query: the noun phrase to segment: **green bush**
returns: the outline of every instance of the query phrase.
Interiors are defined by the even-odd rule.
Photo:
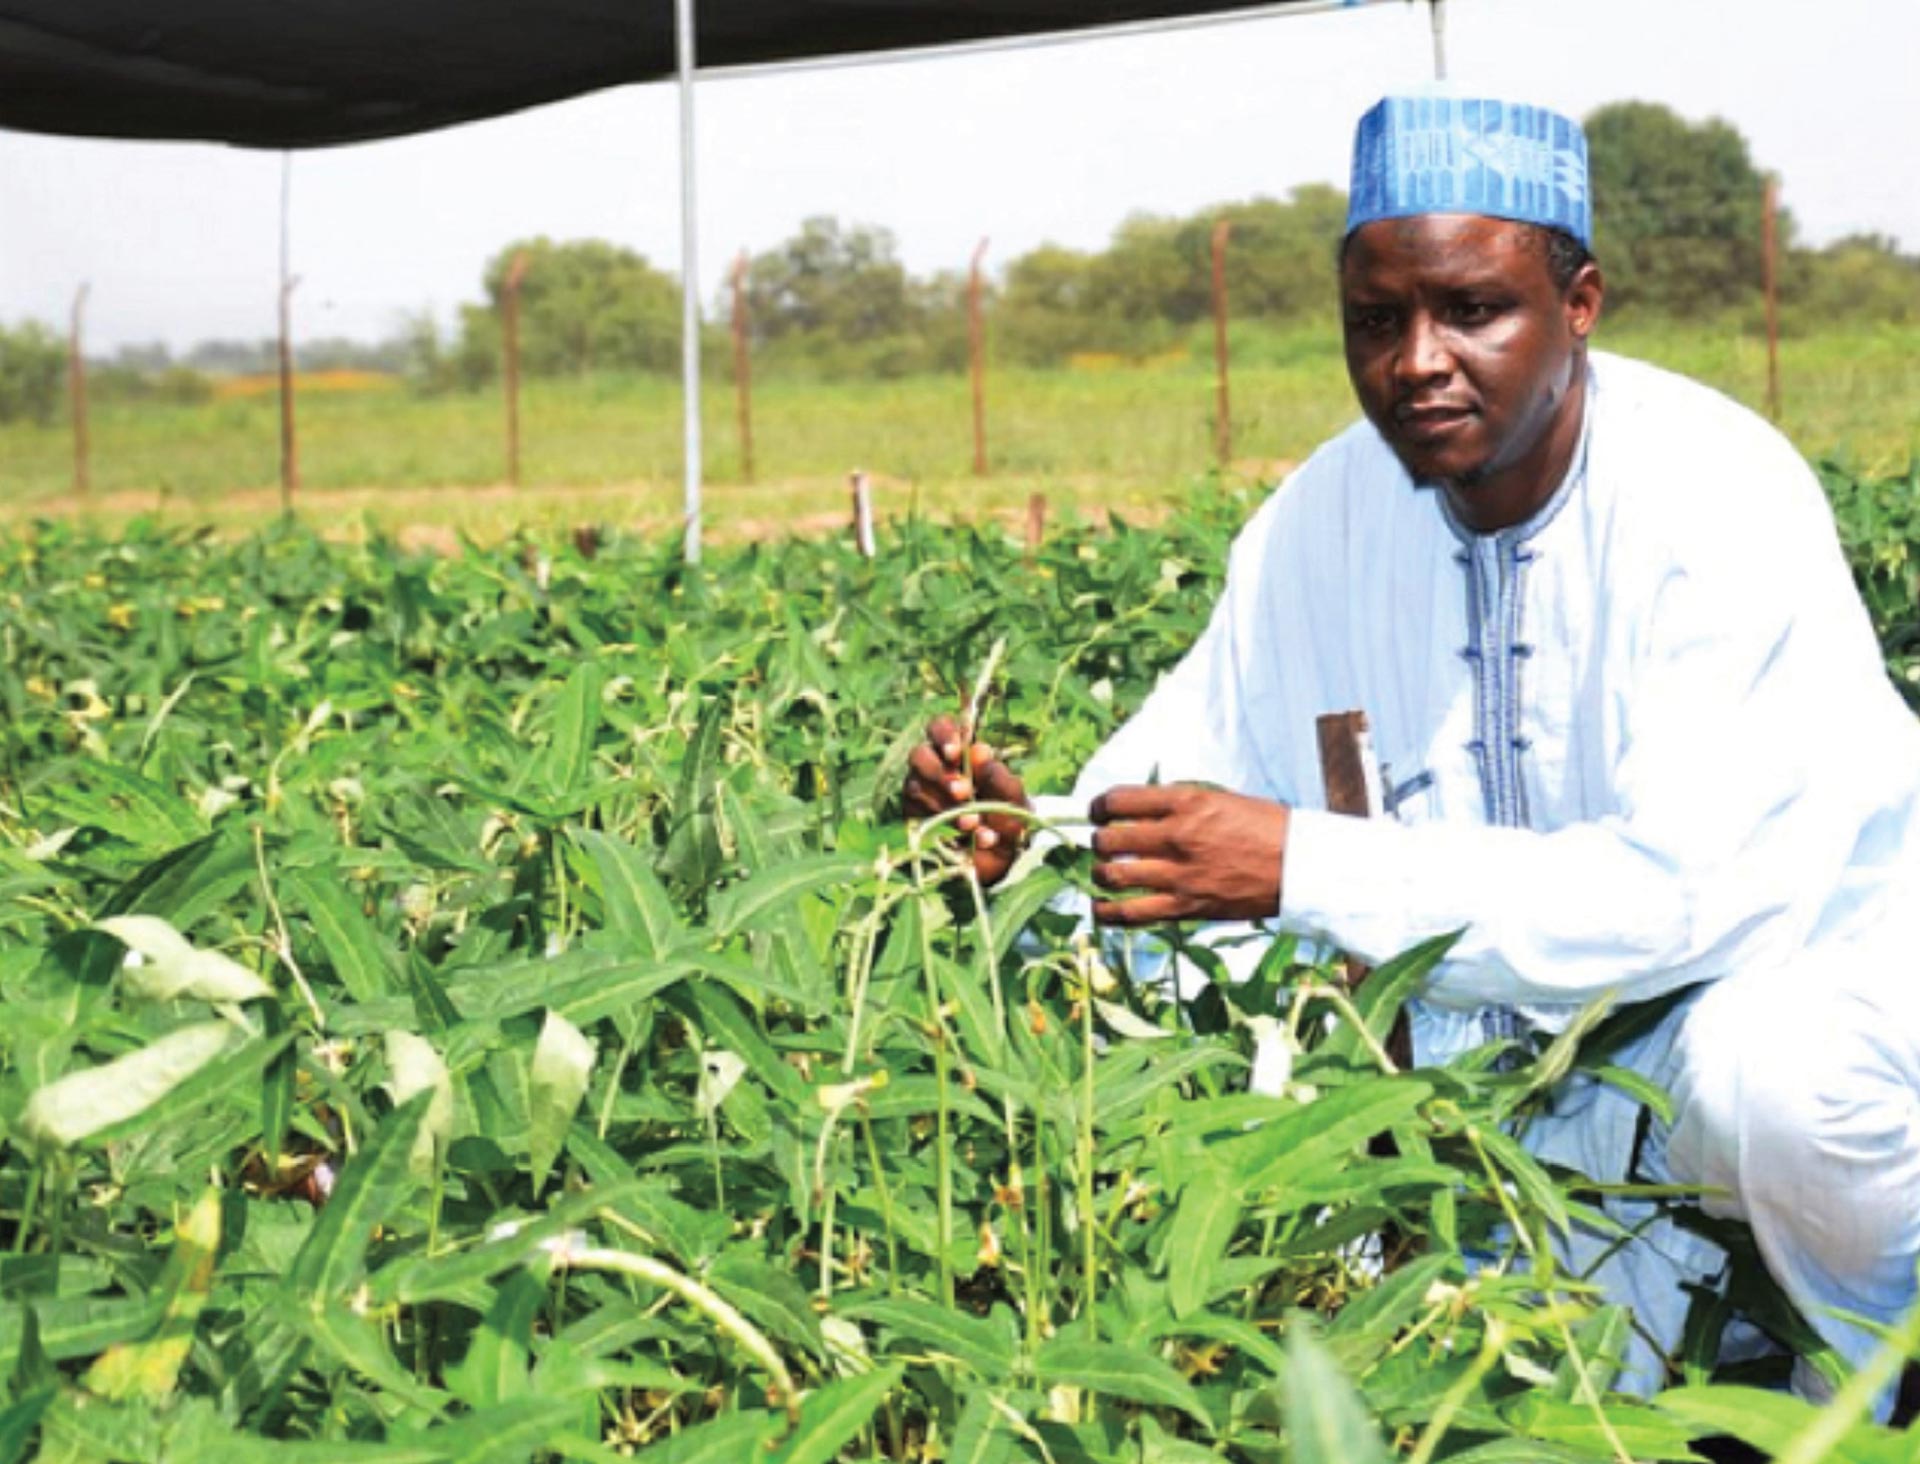
[[[40,322],[28,320],[11,329],[0,325],[0,422],[29,421],[43,426],[52,422],[58,409],[66,365],[66,351],[60,339]]]

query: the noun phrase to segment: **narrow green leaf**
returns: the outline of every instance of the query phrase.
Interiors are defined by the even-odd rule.
[[[649,1464],[738,1464],[766,1457],[764,1445],[780,1435],[785,1421],[779,1415],[757,1409],[724,1414],[652,1446],[635,1456]]]
[[[1115,1080],[1105,1081],[1096,1076],[1095,1089],[1095,1121],[1104,1126],[1121,1117],[1157,1092],[1181,1081],[1202,1069],[1217,1066],[1246,1066],[1246,1061],[1237,1053],[1223,1047],[1197,1044],[1173,1048],[1129,1048],[1143,1054],[1143,1061],[1137,1069]]]
[[[540,763],[539,777],[554,800],[564,801],[578,791],[591,767],[594,740],[600,726],[602,675],[598,664],[589,660],[576,667],[559,692],[554,705],[551,740]]]
[[[1357,1084],[1331,1092],[1275,1120],[1254,1134],[1227,1146],[1237,1176],[1249,1192],[1279,1189],[1344,1169],[1355,1151],[1375,1135],[1410,1117],[1434,1092],[1429,1083],[1404,1077]]]
[[[115,892],[100,913],[104,916],[143,913],[164,916],[180,929],[188,929],[242,886],[257,878],[252,847],[236,822],[216,833],[175,848],[143,868]]]
[[[871,862],[858,856],[836,855],[817,855],[774,866],[727,889],[713,900],[710,916],[712,935],[722,939],[748,928],[766,914],[784,912],[803,896],[846,882],[871,869]]]
[[[298,1055],[284,1010],[278,1002],[269,1002],[263,1008],[266,1032],[270,1039],[286,1039],[286,1044],[266,1066],[263,1075],[261,1114],[262,1145],[270,1170],[277,1167],[282,1153],[284,1140],[294,1109],[298,1068]]]
[[[628,1179],[560,1197],[539,1215],[492,1221],[485,1238],[463,1249],[428,1256],[420,1253],[404,1256],[381,1266],[368,1281],[368,1297],[374,1304],[411,1303],[464,1296],[502,1273],[522,1267],[537,1256],[548,1243],[587,1222],[602,1209],[628,1213],[633,1197],[658,1181]]]
[[[1288,1340],[1288,1369],[1281,1388],[1293,1464],[1387,1464],[1387,1451],[1356,1389],[1311,1334],[1305,1318],[1295,1318]]]
[[[1695,1435],[1724,1435],[1736,1438],[1770,1456],[1784,1451],[1800,1433],[1813,1425],[1820,1416],[1820,1407],[1793,1395],[1744,1386],[1714,1385],[1671,1389],[1654,1397],[1652,1407],[1686,1424]],[[1834,1464],[1867,1464],[1874,1457],[1868,1448],[1850,1439],[1842,1441],[1828,1457]]]
[[[1571,1229],[1571,1219],[1564,1196],[1537,1160],[1507,1134],[1491,1128],[1481,1128],[1479,1132],[1480,1141],[1498,1168],[1511,1178],[1526,1205],[1547,1220],[1563,1235]]]
[[[395,1399],[428,1413],[438,1413],[445,1403],[445,1396],[421,1383],[399,1363],[384,1336],[372,1321],[337,1301],[331,1306],[289,1310],[288,1320],[314,1343],[319,1355],[330,1358],[382,1388]]]
[[[708,1279],[714,1288],[751,1320],[789,1344],[799,1346],[819,1357],[825,1356],[825,1344],[818,1317],[804,1288],[790,1271],[741,1251],[723,1257],[709,1270]]]
[[[20,1464],[26,1457],[27,1448],[46,1411],[57,1395],[57,1390],[50,1386],[22,1396],[0,1410],[0,1464]]]
[[[1641,1074],[1625,1068],[1608,1064],[1589,1069],[1593,1077],[1619,1090],[1644,1106],[1662,1121],[1670,1124],[1675,1116],[1672,1098],[1664,1089]]]
[[[315,1309],[333,1302],[358,1284],[373,1231],[415,1187],[410,1158],[436,1095],[431,1090],[419,1092],[389,1115],[365,1140],[360,1152],[346,1165],[327,1204],[321,1209],[311,1232],[287,1270],[286,1285],[293,1295]]]
[[[840,1306],[841,1315],[881,1325],[902,1336],[921,1349],[938,1353],[962,1363],[990,1383],[1006,1382],[1013,1369],[1015,1340],[1013,1326],[1004,1311],[984,1318],[953,1310],[926,1298],[904,1294],[897,1297],[871,1297]]]
[[[944,1464],[1012,1464],[1016,1457],[1014,1441],[1006,1427],[1004,1418],[994,1406],[991,1395],[984,1391],[973,1391],[955,1423]]]
[[[506,1278],[460,1363],[446,1374],[447,1385],[454,1395],[474,1409],[482,1409],[529,1393],[533,1326],[548,1293],[544,1280],[532,1270],[522,1270]]]
[[[1431,975],[1459,939],[1461,931],[1427,939],[1371,971],[1354,994],[1354,1004],[1368,1031],[1382,1045],[1388,1040],[1395,1019],[1405,1002],[1419,993]],[[1358,1061],[1363,1057],[1364,1045],[1361,1034],[1344,1021],[1337,1024],[1318,1047],[1316,1053]]]
[[[872,1372],[834,1382],[809,1395],[802,1404],[798,1421],[769,1464],[831,1464],[846,1444],[868,1424],[889,1393],[900,1383],[904,1368],[897,1364],[877,1368]]]
[[[304,913],[343,988],[358,1002],[370,1002],[390,995],[401,989],[392,958],[374,927],[340,883],[337,871],[307,868],[286,871],[279,878],[281,896],[293,908]]]
[[[101,761],[87,761],[80,776],[85,786],[69,786],[56,793],[54,803],[67,812],[70,821],[86,820],[140,847],[169,847],[200,838],[208,832],[205,824],[187,802],[171,791],[127,768]]]
[[[606,927],[635,942],[639,952],[659,959],[677,942],[680,927],[665,888],[651,865],[652,853],[598,831],[572,828],[569,836],[587,852],[599,874]]]
[[[1069,1385],[1142,1404],[1176,1409],[1211,1431],[1213,1423],[1191,1386],[1158,1355],[1121,1344],[1083,1340],[1071,1334],[1063,1334],[1044,1345],[1034,1360],[1035,1379],[1044,1386]]]
[[[1184,1318],[1210,1300],[1216,1267],[1232,1239],[1242,1214],[1246,1191],[1237,1178],[1218,1165],[1200,1167],[1182,1191],[1167,1249],[1169,1296],[1175,1315]]]

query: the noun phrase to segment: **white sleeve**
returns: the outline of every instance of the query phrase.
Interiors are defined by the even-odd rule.
[[[1282,924],[1377,962],[1429,936],[1465,929],[1427,994],[1441,1006],[1579,1004],[1608,991],[1633,1000],[1789,957],[1806,943],[1886,795],[1888,772],[1903,791],[1910,787],[1912,721],[1897,705],[1830,527],[1796,515],[1757,550],[1705,556],[1704,566],[1665,565],[1635,618],[1639,640],[1615,698],[1623,732],[1611,776],[1612,813],[1551,832],[1445,824],[1411,826],[1295,811],[1284,868]]]

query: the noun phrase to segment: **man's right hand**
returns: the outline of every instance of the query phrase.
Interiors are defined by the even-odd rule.
[[[929,722],[926,740],[912,751],[904,791],[904,807],[908,817],[933,817],[975,800],[1031,807],[1021,782],[985,743],[970,742],[967,728],[957,719],[942,715]],[[973,867],[982,884],[989,887],[1002,879],[1021,852],[1027,827],[1021,819],[1006,813],[962,814],[956,825],[971,836]]]

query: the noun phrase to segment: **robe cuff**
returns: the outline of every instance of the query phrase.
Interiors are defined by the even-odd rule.
[[[1283,857],[1280,919],[1283,929],[1349,951],[1366,959],[1377,959],[1377,953],[1367,949],[1378,939],[1382,912],[1393,911],[1403,922],[1418,910],[1418,887],[1396,841],[1380,836],[1393,826],[1320,810],[1296,808],[1291,812],[1286,850]]]

